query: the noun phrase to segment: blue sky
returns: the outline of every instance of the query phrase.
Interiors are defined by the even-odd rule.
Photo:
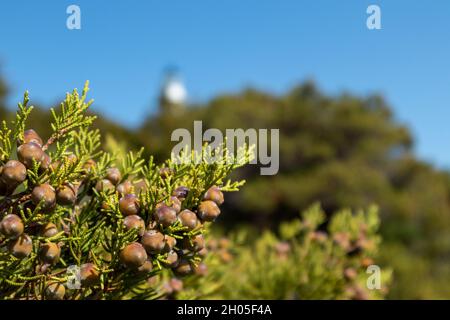
[[[416,139],[418,155],[442,167],[450,168],[450,1],[442,0],[428,1],[334,0],[296,1],[243,0],[113,1],[64,0],[39,2],[15,0],[0,3],[0,67],[12,90],[9,102],[12,106],[19,100],[24,90],[29,89],[33,102],[47,104],[58,102],[66,91],[82,86],[86,79],[91,80],[91,97],[95,98],[93,109],[131,127],[138,125],[147,114],[152,112],[164,68],[168,65],[177,65],[181,70],[192,101],[205,101],[218,93],[237,92],[248,85],[281,94],[302,80],[313,78],[326,93],[337,94],[343,89],[357,94],[381,93],[386,96],[399,120],[410,126]],[[369,4],[378,4],[382,11],[382,30],[371,31],[366,28],[366,9]],[[66,29],[66,9],[71,3],[81,7],[82,30]]]

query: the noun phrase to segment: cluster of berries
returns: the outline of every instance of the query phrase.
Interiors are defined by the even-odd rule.
[[[17,156],[19,160],[8,160],[0,169],[0,196],[11,196],[18,187],[27,180],[27,169],[31,169],[35,166],[38,166],[40,171],[50,170],[55,170],[57,165],[51,163],[50,157],[45,153],[42,138],[32,129],[24,132],[23,141],[18,141]],[[26,229],[22,220],[18,215],[11,213],[3,217],[0,223],[0,234],[7,239],[7,247],[9,252],[18,259],[23,259],[31,254],[33,247],[33,243],[29,234],[25,233]],[[19,193],[23,200],[31,200],[30,206],[34,207],[39,206],[42,212],[49,212],[55,208],[56,203],[67,203],[68,192],[65,187],[57,191],[48,183],[38,185],[32,187],[31,194]],[[40,244],[39,257],[44,265],[52,265],[59,261],[60,253],[60,248],[57,243],[47,242]],[[31,232],[36,233],[41,237],[46,238],[50,238],[59,233],[55,225],[51,223],[28,228]],[[10,201],[5,201],[1,212],[7,212],[11,205]],[[73,202],[76,195],[72,195]]]
[[[51,221],[45,216],[51,216],[59,206],[70,208],[75,214],[82,205],[82,198],[87,197],[99,204],[94,210],[99,214],[114,210],[106,201],[101,200],[100,194],[113,196],[110,199],[117,199],[117,207],[121,215],[120,220],[125,231],[136,230],[136,238],[122,246],[118,253],[120,265],[127,270],[144,274],[150,278],[155,275],[154,269],[169,268],[179,277],[193,273],[200,274],[206,272],[206,266],[199,261],[206,255],[207,250],[204,237],[204,224],[215,220],[220,214],[219,206],[224,202],[224,195],[218,186],[211,186],[196,203],[189,208],[184,203],[190,192],[188,187],[178,186],[167,199],[156,204],[150,215],[140,200],[141,192],[145,191],[130,179],[124,179],[119,169],[113,166],[106,169],[102,178],[93,181],[90,174],[97,163],[91,159],[82,164],[83,169],[77,179],[53,185],[49,182],[34,184],[28,175],[34,170],[43,175],[50,175],[69,163],[75,164],[80,161],[74,154],[65,155],[63,159],[52,161],[46,152],[47,146],[33,129],[24,132],[23,141],[18,141],[17,156],[18,160],[8,160],[0,169],[0,197],[3,197],[0,206],[0,248],[18,261],[31,257],[37,262],[27,277],[34,277],[40,275],[51,277],[50,272],[56,265],[61,271],[60,261],[71,248],[64,240],[71,236],[71,226],[76,222],[72,217],[66,225],[61,219]],[[98,286],[104,269],[92,260],[79,266],[79,277],[82,287],[87,288]],[[46,299],[63,299],[66,295],[66,285],[61,281],[47,281],[43,292]],[[19,208],[38,211],[41,218],[36,221],[20,214]],[[173,169],[163,168],[159,172],[161,178],[166,179],[173,173]]]
[[[127,268],[143,271],[151,271],[153,267],[152,261],[156,261],[155,256],[162,257],[158,260],[166,267],[172,269],[176,275],[181,276],[193,273],[198,266],[194,261],[196,257],[203,257],[206,253],[205,239],[202,233],[202,225],[206,222],[212,222],[219,216],[220,212],[219,206],[224,202],[223,194],[218,187],[214,186],[208,189],[204,195],[203,199],[194,211],[183,207],[184,200],[188,197],[189,191],[188,187],[180,186],[174,190],[168,201],[164,201],[157,204],[150,223],[146,226],[144,220],[139,216],[140,208],[139,199],[133,194],[125,194],[119,201],[120,212],[125,216],[124,225],[127,230],[138,229],[139,240],[131,243],[124,247],[120,253],[120,259]],[[179,226],[180,232],[165,232],[173,226]]]
[[[18,160],[8,160],[0,169],[0,196],[4,197],[2,202],[0,228],[0,238],[4,239],[0,243],[11,255],[20,260],[25,259],[33,253],[33,237],[38,241],[37,257],[40,263],[36,269],[36,274],[44,274],[49,267],[58,263],[61,255],[61,242],[56,243],[51,241],[61,232],[55,224],[50,222],[24,224],[23,220],[18,214],[10,213],[17,209],[17,205],[22,204],[27,208],[37,209],[44,214],[52,212],[57,204],[65,206],[73,205],[77,198],[77,184],[66,183],[56,189],[48,183],[26,186],[32,193],[25,191],[13,194],[22,184],[27,183],[28,169],[32,170],[36,165],[40,174],[49,171],[57,171],[61,164],[60,160],[52,162],[49,156],[45,151],[46,147],[41,138],[33,129],[24,132],[23,140],[18,141],[17,156]],[[95,277],[98,281],[99,273],[92,263],[87,263],[80,266],[81,283],[87,285],[94,282]],[[50,282],[45,291],[47,298],[63,298],[65,291],[64,285],[56,282]],[[76,162],[76,157],[72,154],[67,157],[69,161]],[[85,164],[86,170],[94,163],[92,159]]]

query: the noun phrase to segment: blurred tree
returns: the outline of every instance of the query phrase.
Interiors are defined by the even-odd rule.
[[[306,82],[282,96],[275,96],[249,88],[236,95],[221,95],[204,105],[192,106],[181,115],[166,119],[164,113],[148,119],[140,130],[141,139],[160,160],[167,157],[176,142],[170,143],[170,134],[176,128],[186,128],[192,132],[194,120],[203,120],[203,129],[217,128],[223,131],[227,128],[280,128],[280,172],[274,176],[260,176],[258,166],[248,166],[239,172],[240,177],[247,180],[247,186],[228,203],[227,224],[231,226],[239,222],[250,222],[261,227],[273,227],[295,216],[298,208],[306,208],[311,202],[320,201],[326,213],[330,214],[339,208],[346,207],[360,209],[376,202],[379,206],[383,222],[381,230],[387,242],[400,242],[402,248],[417,261],[422,259],[430,265],[429,278],[442,280],[449,273],[442,271],[443,263],[450,263],[450,178],[447,172],[438,171],[428,164],[417,159],[412,152],[413,139],[408,129],[396,121],[389,106],[381,96],[358,97],[348,94],[337,96],[328,96],[319,91],[313,82]],[[436,295],[450,297],[450,288],[448,284],[446,291]],[[398,286],[410,287],[401,277]],[[391,256],[385,256],[386,259],[396,259]]]

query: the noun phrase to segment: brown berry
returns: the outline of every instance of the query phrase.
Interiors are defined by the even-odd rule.
[[[98,268],[92,263],[85,263],[80,266],[80,282],[83,287],[90,287],[98,284],[100,279],[100,274]]]
[[[46,223],[48,224],[43,225],[40,230],[40,235],[44,237],[49,238],[55,236],[58,232],[58,230],[55,224],[53,223]]]
[[[110,180],[112,183],[112,184],[116,185],[120,182],[121,178],[121,174],[119,169],[114,167],[110,168],[108,168],[106,172],[106,179]]]
[[[146,251],[140,243],[134,242],[129,244],[126,247],[121,250],[120,255],[120,259],[123,264],[127,267],[136,269],[143,265],[146,261],[148,256],[147,255]]]
[[[357,271],[353,268],[349,267],[344,270],[344,277],[348,280],[352,280],[356,278],[357,276]]]
[[[40,169],[43,170],[47,170],[51,165],[51,159],[49,155],[44,152],[43,155],[42,159],[40,163]]]
[[[44,157],[44,153],[39,145],[33,142],[23,144],[17,148],[17,155],[20,162],[21,162],[28,168],[32,168],[33,164],[33,160],[34,161],[40,164]]]
[[[27,176],[27,170],[25,166],[20,162],[16,160],[9,160],[3,167],[1,174],[1,179],[5,184],[6,186],[11,185],[17,186],[25,180]]]
[[[194,271],[196,275],[201,276],[206,276],[208,272],[208,268],[206,264],[202,262],[195,266],[194,267]]]
[[[95,187],[95,189],[99,192],[109,193],[113,191],[115,188],[111,181],[107,179],[102,179],[98,181]]]
[[[63,284],[55,282],[53,282],[48,285],[45,290],[45,295],[46,299],[51,300],[63,300],[64,298],[65,292],[65,288]]]
[[[139,194],[145,192],[148,188],[145,180],[142,179],[136,182],[135,182],[133,187],[135,191],[136,194]]]
[[[137,229],[138,231],[139,236],[141,236],[144,234],[145,230],[145,223],[143,219],[137,215],[129,215],[124,218],[124,226],[126,230]]]
[[[291,250],[291,245],[287,242],[283,241],[279,241],[281,242],[276,243],[274,248],[275,248],[276,253],[283,256],[289,254],[289,253]]]
[[[172,250],[175,246],[177,242],[175,238],[171,236],[167,235],[165,235],[164,238],[165,245],[163,250],[164,252],[168,252]]]
[[[232,255],[228,250],[222,249],[218,252],[220,258],[224,263],[228,263],[233,260],[233,256]]]
[[[198,234],[194,236],[191,239],[187,238],[184,239],[184,244],[185,248],[187,248],[192,251],[197,252],[205,248],[205,242],[204,238],[202,234]]]
[[[174,278],[173,278],[169,280],[169,286],[172,288],[173,292],[179,292],[183,290],[183,283],[180,279]]]
[[[310,234],[310,236],[311,240],[320,243],[325,243],[328,237],[327,233],[323,231],[315,231]]]
[[[181,201],[177,198],[173,196],[171,196],[168,200],[157,203],[155,209],[157,209],[164,206],[168,206],[173,208],[175,209],[177,213],[179,213],[181,209]]]
[[[129,194],[133,192],[133,186],[131,182],[127,180],[117,185],[116,189],[119,194],[123,196],[127,194]]]
[[[366,257],[362,259],[361,260],[361,265],[365,268],[369,267],[369,266],[374,264],[374,263],[373,259],[369,258],[370,257]]]
[[[198,215],[201,220],[206,221],[214,221],[220,214],[220,210],[215,202],[214,202],[210,200],[206,200],[201,202],[198,208]]]
[[[31,253],[33,246],[31,238],[26,234],[23,234],[16,239],[11,241],[8,245],[8,249],[11,254],[17,258],[22,259],[26,257]]]
[[[172,196],[178,197],[177,198],[181,201],[182,201],[187,198],[189,192],[189,188],[188,188],[184,186],[181,186],[177,188],[172,192]]]
[[[54,243],[49,242],[42,245],[41,246],[39,252],[39,256],[40,260],[44,263],[50,264],[54,264],[58,262],[60,258],[61,249],[58,245]]]
[[[42,205],[41,209],[44,211],[50,211],[55,207],[56,201],[56,196],[55,191],[53,187],[47,183],[43,184],[35,187],[34,188],[32,192],[31,197],[32,202],[36,205],[40,204],[42,200]]]
[[[94,167],[96,166],[96,164],[95,160],[91,159],[88,160],[84,163],[83,168],[85,173],[88,174],[92,172]]]
[[[139,213],[140,209],[138,199],[134,194],[127,194],[119,200],[119,209],[123,215],[127,216],[130,215],[136,215]]]
[[[178,219],[182,225],[183,226],[188,228],[188,230],[194,230],[198,223],[198,221],[197,217],[195,213],[187,209],[178,214]]]
[[[164,262],[162,263],[167,267],[172,267],[170,268],[176,267],[176,266],[178,262],[178,254],[173,250],[172,250],[168,252]]]
[[[224,237],[220,239],[219,239],[218,243],[218,247],[222,249],[228,249],[231,245],[231,244],[230,240]]]
[[[217,186],[213,186],[207,190],[204,196],[204,200],[210,200],[215,202],[218,206],[221,205],[224,201],[224,196],[220,189]]]
[[[160,232],[155,230],[149,230],[144,233],[141,240],[141,243],[145,249],[149,254],[154,254],[161,253],[164,249],[166,245],[165,239],[164,235]]]
[[[207,245],[208,249],[212,250],[213,251],[217,250],[219,246],[219,243],[217,239],[215,239],[213,238],[209,240]]]
[[[173,171],[172,169],[167,167],[164,167],[159,170],[159,174],[162,179],[166,179],[170,176],[173,175]]]
[[[151,261],[150,260],[146,260],[143,265],[138,268],[137,271],[141,273],[148,273],[152,271],[153,269],[153,265]]]
[[[177,197],[173,196],[171,196],[169,200],[169,201],[168,205],[175,209],[177,213],[179,213],[181,209],[181,202]]]
[[[191,274],[193,272],[193,268],[191,264],[188,260],[184,259],[181,259],[178,264],[173,270],[177,275],[184,276]]]
[[[155,210],[155,218],[157,222],[161,224],[165,227],[167,227],[171,225],[176,222],[177,218],[177,213],[175,209],[171,207],[164,205],[163,205]]]
[[[48,167],[53,171],[57,171],[59,168],[61,164],[62,163],[58,160],[51,162],[50,166]]]
[[[77,192],[76,188],[72,184],[68,183],[63,185],[57,190],[56,199],[58,204],[63,205],[73,205],[75,202],[77,198]]]
[[[201,257],[206,257],[207,253],[208,255],[208,250],[206,247],[202,249],[197,252],[197,254]]]
[[[29,130],[24,131],[24,136],[23,141],[18,141],[18,144],[28,143],[32,142],[35,143],[41,147],[42,147],[43,143],[43,141],[39,135],[33,129],[29,129]]]
[[[75,164],[78,160],[77,156],[75,154],[71,153],[69,154],[65,157],[67,163],[71,164],[71,165]]]
[[[8,214],[1,220],[0,225],[0,233],[3,234],[6,238],[15,239],[22,235],[24,230],[24,226],[22,221],[20,217],[14,214]]]

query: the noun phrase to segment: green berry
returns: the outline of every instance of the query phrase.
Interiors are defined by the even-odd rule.
[[[123,264],[127,267],[130,268],[137,269],[145,263],[148,257],[146,251],[140,243],[134,242],[130,244],[129,244],[124,248],[121,250],[120,255],[120,259]]]
[[[195,213],[187,209],[178,214],[178,219],[182,225],[188,228],[188,230],[194,230],[198,223],[198,221],[197,217]]]
[[[32,240],[27,234],[23,234],[16,239],[11,241],[8,245],[8,249],[11,254],[17,258],[22,259],[30,255],[31,252],[33,247]]]
[[[8,214],[1,220],[0,225],[0,233],[4,235],[6,238],[15,239],[22,235],[24,231],[24,225],[20,217],[14,214]]]
[[[36,205],[40,204],[42,200],[42,205],[41,209],[44,211],[50,211],[54,209],[56,202],[56,196],[55,191],[53,187],[47,183],[43,184],[35,187],[34,188],[32,192],[31,197],[32,202]]]
[[[134,194],[127,194],[119,200],[119,209],[123,215],[127,216],[132,215],[136,215],[139,213],[140,209],[138,199]]]
[[[59,246],[58,245],[54,243],[49,242],[42,245],[41,246],[39,252],[39,256],[40,260],[44,263],[51,264],[55,264],[59,261],[60,257],[61,250]]]
[[[220,214],[220,210],[215,202],[214,202],[210,200],[206,200],[201,202],[198,208],[198,214],[199,218],[203,221],[214,221]]]
[[[215,202],[218,206],[222,204],[224,201],[224,196],[220,189],[216,186],[212,186],[212,187],[208,189],[204,196],[204,200],[210,200]]]
[[[46,299],[51,300],[63,300],[64,298],[65,292],[65,288],[63,284],[55,282],[48,284],[45,290],[45,295]]]
[[[145,230],[145,223],[143,219],[137,215],[129,215],[131,216],[126,216],[124,219],[124,226],[126,230],[137,229],[138,231],[139,236],[141,236],[144,234]]]

